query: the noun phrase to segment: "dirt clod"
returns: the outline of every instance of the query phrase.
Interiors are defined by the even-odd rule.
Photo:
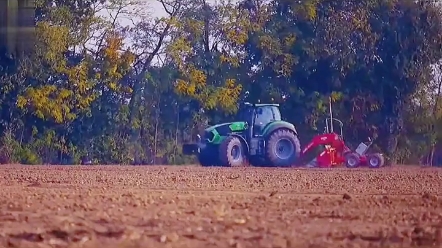
[[[345,193],[344,193],[342,198],[345,200],[351,200],[352,198],[349,194]]]
[[[276,195],[277,193],[277,191],[273,191],[268,195],[271,197]]]

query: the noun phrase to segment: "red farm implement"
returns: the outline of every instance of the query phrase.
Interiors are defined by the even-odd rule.
[[[309,167],[332,167],[344,164],[350,168],[355,168],[361,166],[367,166],[371,168],[378,168],[384,166],[385,160],[383,154],[379,153],[368,153],[368,151],[373,142],[370,138],[368,143],[361,142],[357,148],[353,151],[346,144],[343,138],[343,122],[333,117],[331,102],[330,100],[330,117],[325,120],[325,130],[323,134],[319,134],[313,137],[313,138],[305,147],[301,153],[301,157],[314,149],[322,146],[323,150],[311,161],[306,165]],[[337,123],[339,127],[339,131],[335,132],[333,123]]]

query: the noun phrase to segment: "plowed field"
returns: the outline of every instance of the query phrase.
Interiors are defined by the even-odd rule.
[[[258,168],[213,168],[165,166],[161,167],[139,166],[130,167],[116,166],[6,166],[0,168],[0,247],[125,247],[143,247],[147,248],[176,247],[200,248],[207,247],[310,247],[314,248],[351,247],[442,247],[442,170],[433,168],[405,167],[395,167],[375,170],[371,169],[280,169]]]

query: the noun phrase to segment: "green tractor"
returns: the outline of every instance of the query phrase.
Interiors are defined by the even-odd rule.
[[[205,129],[203,135],[197,135],[197,143],[183,145],[183,153],[187,155],[197,155],[199,162],[202,166],[226,166],[235,167],[250,164],[254,166],[262,166],[287,167],[295,164],[300,155],[300,144],[295,127],[293,124],[281,120],[281,116],[279,108],[279,104],[258,104],[244,103],[238,114],[237,121],[215,125],[209,127]]]

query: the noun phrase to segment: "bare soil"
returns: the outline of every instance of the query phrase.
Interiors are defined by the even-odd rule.
[[[2,166],[0,172],[0,247],[144,247],[148,248],[175,247],[201,248],[206,247],[281,247],[310,247],[315,248],[352,247],[442,247],[442,169],[404,166],[380,169],[328,169],[214,168],[166,166],[88,166]]]

